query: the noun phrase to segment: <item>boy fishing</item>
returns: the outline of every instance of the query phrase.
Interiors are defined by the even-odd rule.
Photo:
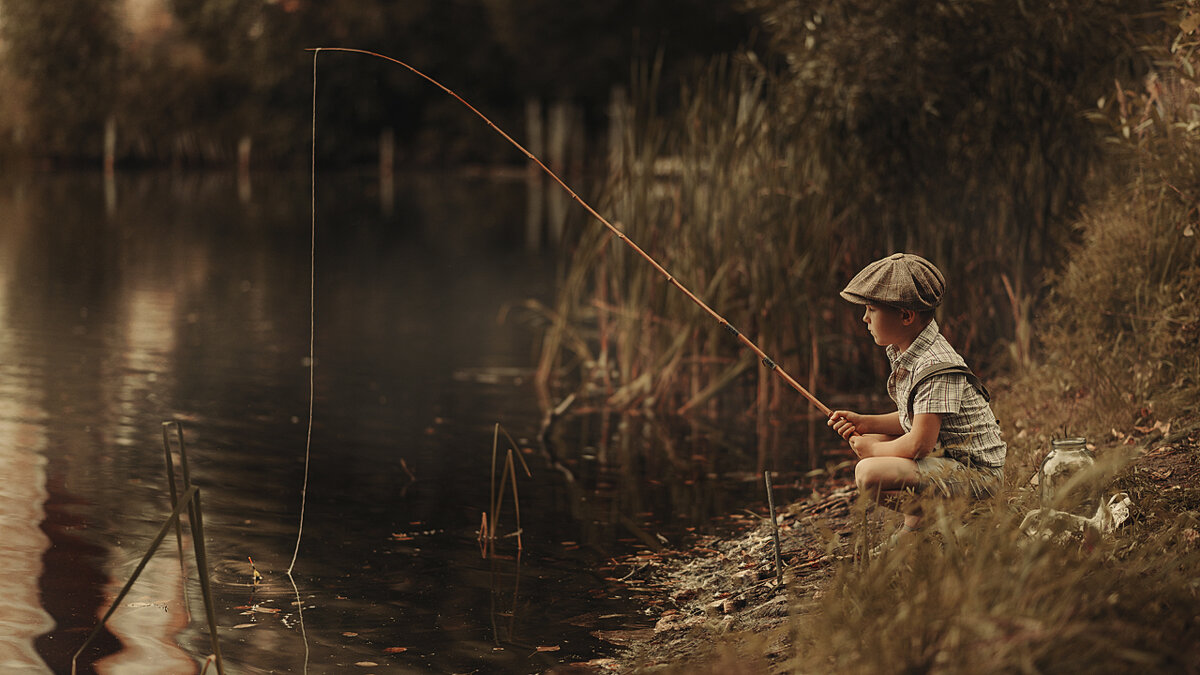
[[[904,513],[904,522],[888,543],[893,544],[907,533],[919,529],[923,515],[919,506],[900,499],[907,492],[954,497],[982,498],[992,494],[1001,483],[1007,449],[989,403],[987,391],[940,332],[933,313],[941,302],[945,285],[943,274],[931,263],[918,255],[897,253],[865,266],[840,293],[844,299],[865,307],[863,320],[877,344],[884,347],[892,368],[886,388],[897,409],[885,414],[864,414],[843,410],[832,411],[827,423],[848,441],[859,460],[855,468],[855,480],[859,491],[873,501]]]

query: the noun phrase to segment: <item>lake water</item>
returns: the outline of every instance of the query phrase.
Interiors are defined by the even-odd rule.
[[[7,177],[0,186],[0,474],[0,669],[69,673],[70,660],[136,567],[170,511],[162,447],[163,421],[183,424],[194,484],[200,487],[216,617],[227,672],[532,672],[612,654],[613,646],[592,636],[592,631],[649,625],[629,593],[605,578],[625,573],[613,560],[694,528],[709,529],[724,515],[762,506],[763,497],[738,440],[701,428],[651,432],[641,420],[593,415],[572,420],[558,451],[573,480],[535,451],[524,454],[533,476],[519,475],[523,550],[512,537],[499,540],[495,558],[483,558],[476,533],[489,501],[493,431],[498,422],[531,451],[542,415],[531,382],[536,333],[522,302],[551,299],[559,254],[527,240],[524,184],[441,175],[397,178],[395,193],[382,197],[372,177],[348,175],[318,178],[314,418],[304,523],[292,584],[287,575],[299,528],[309,402],[310,217],[308,177],[261,177],[240,186],[231,175],[153,174],[119,176],[109,185],[97,174]],[[162,545],[102,633],[81,657],[81,673],[196,673],[211,650],[191,548],[181,569],[173,533]],[[515,529],[511,502],[502,513],[501,532]],[[264,578],[254,585],[249,557]]]

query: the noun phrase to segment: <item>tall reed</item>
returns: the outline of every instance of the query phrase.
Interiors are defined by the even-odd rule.
[[[863,220],[851,220],[825,185],[823,174],[789,120],[779,112],[766,75],[751,63],[729,59],[716,62],[683,92],[681,110],[670,118],[657,115],[645,102],[654,96],[636,90],[623,134],[612,141],[624,145],[610,169],[600,209],[698,294],[781,363],[815,388],[855,393],[881,380],[887,368],[860,325],[860,309],[842,301],[836,293],[861,265],[894,249],[912,249],[934,258],[951,280],[951,303],[943,315],[946,330],[973,356],[996,356],[995,336],[1012,334],[1008,313],[995,310],[1009,303],[998,274],[992,283],[972,284],[980,269],[1009,270],[1003,237],[986,249],[957,249],[948,243],[961,232],[934,221],[900,239]],[[590,227],[575,247],[542,347],[543,382],[553,370],[587,389],[604,377],[604,402],[615,407],[742,414],[760,420],[764,410],[795,410],[788,392],[766,385],[770,373],[634,256],[612,247],[604,230]]]
[[[1032,358],[1031,327],[1045,269],[1055,269],[1099,154],[1099,138],[1082,114],[1114,77],[1143,67],[1129,41],[1131,9],[1114,0],[1090,0],[1086,10],[1064,16],[1056,6],[1020,8],[995,0],[920,5],[893,0],[866,14],[843,0],[754,0],[781,66],[762,62],[752,53],[715,60],[705,72],[684,84],[677,111],[657,111],[659,85],[653,65],[641,69],[628,105],[614,115],[613,150],[600,210],[779,362],[801,374],[808,368],[814,388],[858,392],[879,383],[888,369],[861,329],[856,309],[837,298],[840,287],[866,262],[903,249],[934,259],[950,281],[940,320],[944,334],[984,373]],[[556,307],[542,363],[555,362],[576,386],[590,387],[598,374],[586,367],[570,369],[557,337],[569,326],[587,354],[581,365],[604,363],[605,402],[612,406],[747,415],[763,432],[764,411],[789,408],[763,380],[767,373],[625,251],[596,255],[606,236],[597,226],[580,241]]]

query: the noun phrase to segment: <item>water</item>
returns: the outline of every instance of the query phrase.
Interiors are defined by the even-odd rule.
[[[292,585],[287,576],[299,525],[308,411],[310,221],[307,178],[262,177],[242,186],[226,175],[133,175],[107,185],[99,175],[10,177],[0,187],[0,560],[0,667],[61,672],[135,568],[170,510],[162,455],[161,423],[178,419],[184,427],[194,484],[200,486],[221,648],[229,672],[532,672],[612,653],[591,631],[648,625],[629,593],[609,581],[613,559],[764,501],[738,441],[698,428],[650,433],[641,421],[592,415],[570,422],[561,458],[573,481],[533,450],[541,413],[531,383],[534,334],[523,300],[552,298],[557,253],[528,245],[522,185],[446,176],[404,177],[382,198],[369,177],[327,176],[319,179],[315,319],[315,412],[304,528]],[[195,672],[211,649],[190,548],[182,572],[173,534],[162,545],[101,635],[83,655],[81,673]],[[476,532],[488,504],[493,429],[498,422],[520,440],[533,476],[519,475],[523,551],[511,537],[499,541],[497,558],[482,558]],[[502,513],[501,531],[515,529],[511,502]],[[252,584],[250,556],[265,580]],[[775,466],[807,461],[790,455]]]

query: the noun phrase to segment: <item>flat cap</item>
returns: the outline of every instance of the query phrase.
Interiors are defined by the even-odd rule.
[[[859,272],[840,293],[841,297],[855,304],[866,304],[873,303],[918,311],[932,310],[941,303],[945,285],[944,277],[937,267],[922,257],[906,253],[897,253],[871,263]]]

